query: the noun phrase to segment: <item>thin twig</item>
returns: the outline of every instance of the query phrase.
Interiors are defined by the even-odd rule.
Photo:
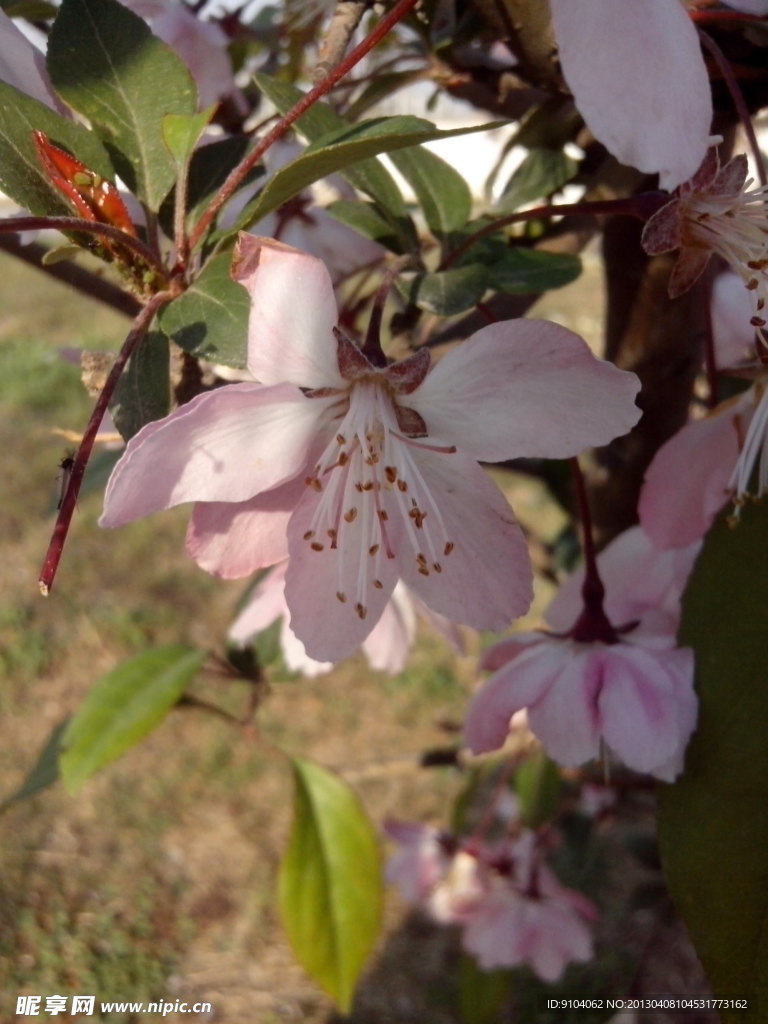
[[[138,256],[164,279],[166,278],[166,271],[163,265],[139,239],[109,224],[72,217],[29,217],[0,218],[0,232],[19,233],[29,231],[54,229],[63,232],[71,231],[94,234],[118,243]]]
[[[319,99],[332,89],[334,85],[372,49],[416,4],[418,0],[399,0],[394,8],[384,16],[371,33],[321,82],[312,89],[294,106],[229,175],[197,224],[190,238],[190,250],[194,250],[207,231],[221,207],[226,203],[250,171],[258,162],[266,151],[289,130],[296,120],[300,117]]]
[[[451,266],[473,246],[478,242],[509,225],[534,220],[545,220],[570,214],[593,215],[628,215],[643,220],[647,219],[663,205],[669,202],[669,196],[661,193],[645,193],[640,195],[621,199],[554,205],[550,204],[532,209],[513,213],[494,221],[478,231],[444,258],[437,270],[445,270]]]
[[[319,60],[312,74],[312,81],[316,84],[322,81],[342,59],[352,37],[369,5],[368,0],[337,0],[332,18],[326,34],[319,48]]]
[[[716,42],[705,32],[700,27],[698,30],[700,38],[705,47],[710,51],[722,73],[748,139],[760,182],[762,186],[768,185],[768,179],[762,156],[749,111],[737,79],[727,58]]]
[[[97,401],[74,459],[68,486],[64,495],[39,579],[40,590],[44,597],[50,593],[64,546],[87,465],[99,427],[127,361],[138,344],[144,336],[157,310],[175,296],[171,292],[156,294],[137,316]]]

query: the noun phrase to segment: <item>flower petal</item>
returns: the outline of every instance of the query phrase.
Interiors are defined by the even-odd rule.
[[[472,697],[466,714],[464,726],[464,741],[473,753],[478,754],[497,749],[503,745],[507,737],[512,716],[520,710],[544,699],[549,689],[562,671],[569,655],[567,650],[542,638],[541,642],[529,648],[489,678]]]
[[[648,173],[660,172],[660,186],[670,191],[694,175],[707,152],[712,114],[711,90],[696,31],[683,5],[675,0],[550,0],[562,69],[576,103],[590,130],[620,161]]]
[[[590,645],[579,645],[571,642],[551,639],[547,646],[557,645],[561,669],[541,699],[528,707],[529,726],[552,758],[567,767],[574,767],[599,756],[600,725],[596,702],[602,679],[602,666],[598,649]]]
[[[207,572],[225,579],[241,578],[288,558],[287,527],[292,514],[305,492],[304,476],[300,473],[297,477],[269,491],[264,492],[244,502],[197,502],[194,508],[187,532],[186,545],[188,554]]]
[[[639,504],[640,522],[653,542],[660,548],[682,547],[702,538],[709,528],[714,518],[730,497],[729,481],[739,454],[739,435],[743,436],[751,415],[752,389],[735,401],[728,402],[703,419],[689,423],[660,448],[647,470]]]
[[[366,657],[372,669],[396,675],[403,671],[416,631],[416,619],[414,605],[403,582],[398,582],[388,603],[380,619],[362,645]]]
[[[424,489],[431,497],[431,504],[422,503],[426,514],[422,528],[411,529],[399,548],[397,561],[401,577],[413,592],[435,611],[454,622],[499,632],[528,609],[532,600],[532,571],[526,542],[509,505],[498,487],[475,461],[460,454],[439,454],[423,448],[415,449],[413,462],[422,477]],[[390,512],[391,521],[397,514]]]
[[[282,656],[287,668],[291,671],[300,673],[306,678],[313,678],[326,673],[334,667],[334,662],[320,662],[309,657],[304,646],[290,627],[290,621],[287,613],[283,620],[280,633],[280,644]]]
[[[337,345],[333,332],[339,318],[331,278],[325,265],[317,259],[274,240],[241,233],[236,247],[232,273],[234,279],[246,288],[251,297],[248,337],[248,367],[255,377],[266,385],[287,381],[304,388],[316,389],[326,387],[345,388],[346,384],[340,376],[337,363]]]
[[[246,646],[256,635],[269,627],[279,618],[287,615],[287,606],[285,602],[284,589],[285,563],[277,566],[261,580],[250,596],[247,603],[230,627],[227,635],[229,640],[241,646]]]
[[[309,656],[319,661],[339,661],[353,652],[365,640],[381,617],[397,582],[396,560],[380,555],[375,564],[367,552],[371,544],[370,525],[362,514],[344,526],[343,542],[334,548],[328,537],[318,537],[313,548],[305,538],[311,534],[313,518],[318,500],[316,492],[308,490],[291,519],[288,530],[290,559],[286,579],[286,597],[291,614],[291,628],[304,645]]]
[[[750,292],[739,275],[729,270],[717,275],[712,288],[711,305],[712,330],[715,352],[715,358],[718,369],[730,367],[748,359],[752,353],[755,340],[755,328],[750,322],[754,312]]]
[[[317,434],[330,399],[308,399],[290,383],[267,388],[257,384],[235,384],[200,395],[161,421],[150,423],[130,440],[108,483],[100,526],[115,527],[147,514],[190,501],[218,501],[241,502],[296,475],[305,464],[311,442]]]
[[[687,741],[690,733],[681,734],[681,723],[673,675],[679,670],[677,659],[668,657],[670,652],[654,652],[627,644],[618,644],[603,650],[604,682],[598,702],[603,722],[603,735],[610,748],[630,767],[639,771],[651,772],[671,759]],[[692,691],[692,664],[690,686]]]
[[[477,459],[494,462],[516,457],[562,458],[572,456],[587,447],[602,445],[630,430],[642,414],[633,401],[640,386],[637,377],[595,357],[581,337],[557,324],[534,320],[518,320],[489,325],[447,353],[415,392],[400,399],[400,404],[414,408],[426,422],[428,431]]]

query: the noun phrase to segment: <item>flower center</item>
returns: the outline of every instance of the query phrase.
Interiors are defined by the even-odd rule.
[[[337,550],[338,587],[336,595],[340,603],[351,603],[361,620],[367,616],[369,588],[382,589],[382,560],[398,558],[401,539],[411,548],[419,574],[442,573],[441,559],[450,555],[455,546],[448,535],[442,515],[416,462],[418,449],[450,455],[456,449],[436,446],[405,436],[400,430],[394,398],[386,382],[369,378],[355,382],[350,388],[348,407],[331,442],[327,446],[306,484],[320,494],[309,529],[303,537],[313,551]],[[357,562],[355,593],[347,593],[343,580],[349,580],[349,558]]]

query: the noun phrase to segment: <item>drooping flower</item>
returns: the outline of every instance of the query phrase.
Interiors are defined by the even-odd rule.
[[[713,114],[710,86],[696,31],[679,0],[549,0],[563,73],[577,106],[591,132],[620,161],[647,173],[659,173],[661,187],[670,191],[692,176],[705,157]]]
[[[592,956],[592,937],[587,923],[598,917],[595,906],[580,893],[563,887],[544,862],[534,833],[522,829],[518,836],[490,844],[472,839],[459,841],[430,827],[412,824],[390,823],[384,829],[401,847],[388,862],[387,880],[399,886],[405,901],[421,905],[437,922],[462,926],[462,945],[477,961],[482,970],[528,964],[541,979],[550,982],[560,979],[568,963],[588,961]]]
[[[581,338],[558,325],[534,321],[501,322],[485,328],[447,354],[433,370],[427,349],[392,365],[375,365],[336,328],[337,313],[331,280],[322,262],[271,240],[242,235],[234,275],[250,292],[249,368],[260,384],[235,384],[201,395],[163,420],[146,426],[131,440],[108,485],[101,525],[114,526],[185,501],[196,501],[188,548],[203,567],[227,577],[246,575],[290,556],[285,590],[292,626],[311,658],[337,662],[359,646],[381,616],[399,578],[431,608],[452,621],[498,631],[527,609],[531,599],[531,571],[524,539],[504,497],[475,460],[497,461],[516,456],[563,457],[627,431],[640,417],[634,402],[637,378],[595,358]]]
[[[679,552],[656,551],[645,536],[634,529],[616,540],[597,558],[606,588],[607,632],[604,639],[584,641],[579,637],[581,578],[570,579],[545,615],[550,626],[569,632],[516,634],[487,649],[482,665],[498,669],[473,696],[465,721],[465,740],[474,754],[497,748],[505,742],[511,717],[522,708],[527,708],[529,725],[552,758],[569,768],[600,757],[602,743],[630,768],[670,781],[682,770],[685,748],[697,721],[697,702],[693,686],[693,651],[674,647],[680,596],[698,550],[698,544]]]
[[[244,646],[258,634],[281,618],[280,645],[287,668],[312,678],[328,671],[334,666],[329,662],[318,662],[308,656],[302,644],[290,628],[290,612],[284,595],[286,562],[273,568],[257,586],[228,632],[229,640]],[[378,622],[362,644],[362,649],[371,667],[395,675],[403,671],[416,631],[416,611],[420,613],[437,628],[455,649],[462,650],[461,635],[453,624],[429,611],[418,599],[411,596],[403,583],[399,581]]]

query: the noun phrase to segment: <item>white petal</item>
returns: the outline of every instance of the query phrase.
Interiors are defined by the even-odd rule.
[[[621,162],[649,173],[659,172],[661,187],[670,191],[694,175],[707,152],[712,115],[710,86],[696,31],[680,0],[550,0],[562,68],[579,110],[591,131]]]
[[[640,386],[637,377],[595,357],[581,337],[559,325],[540,320],[515,320],[488,326],[448,352],[414,392],[400,401],[422,415],[430,435],[435,435],[477,459],[494,462],[517,457],[563,458],[573,456],[587,447],[602,445],[630,430],[642,414],[633,401]]]

